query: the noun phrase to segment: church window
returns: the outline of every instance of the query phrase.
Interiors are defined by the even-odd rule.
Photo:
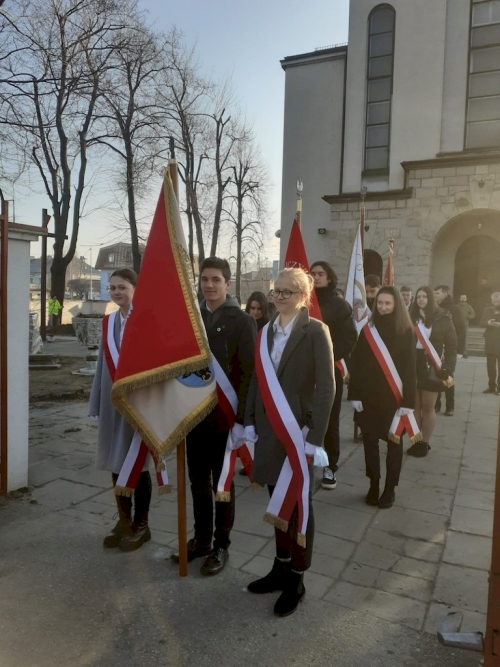
[[[467,117],[466,138],[466,148],[488,148],[500,146],[500,0],[472,0],[472,10]]]
[[[368,65],[367,72],[367,98],[364,171],[389,171],[389,145],[392,89],[393,85],[393,66],[394,48],[395,10],[390,5],[380,5],[371,12],[369,19]]]

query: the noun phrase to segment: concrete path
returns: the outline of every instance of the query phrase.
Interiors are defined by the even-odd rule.
[[[30,493],[0,501],[0,665],[7,667],[142,665],[284,665],[388,666],[468,667],[478,665],[481,655],[440,647],[434,634],[448,611],[459,609],[465,613],[464,631],[485,630],[499,405],[499,397],[481,394],[487,383],[484,359],[461,360],[457,373],[457,406],[452,419],[439,415],[430,455],[423,459],[405,458],[394,508],[382,511],[363,504],[367,488],[362,447],[352,443],[352,410],[344,402],[341,422],[342,454],[337,490],[318,490],[315,495],[316,536],[312,569],[306,574],[307,595],[296,614],[287,619],[274,618],[271,610],[277,595],[252,596],[243,590],[246,583],[270,569],[274,553],[272,528],[262,521],[268,494],[249,489],[247,479],[236,475],[237,493],[236,518],[228,569],[211,580],[199,575],[200,560],[191,564],[189,578],[180,580],[168,557],[177,545],[176,495],[154,497],[150,518],[153,540],[133,555],[102,549],[101,538],[114,522],[115,510],[109,475],[93,469],[96,427],[86,419],[86,404],[74,403],[35,409],[31,412]],[[192,526],[192,511],[188,492],[188,521]],[[175,480],[174,460],[170,460],[169,475]]]

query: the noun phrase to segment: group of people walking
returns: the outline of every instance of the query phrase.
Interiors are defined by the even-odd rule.
[[[259,594],[281,591],[273,610],[279,617],[293,613],[305,593],[303,574],[311,565],[314,537],[311,472],[314,465],[322,468],[322,487],[334,490],[340,450],[339,421],[344,380],[348,377],[348,396],[362,434],[369,487],[365,502],[386,509],[393,505],[403,459],[403,436],[406,432],[412,443],[406,454],[422,457],[428,454],[435,421],[435,406],[439,392],[452,387],[457,354],[457,335],[450,312],[438,305],[433,288],[423,285],[411,299],[392,286],[372,286],[371,316],[358,336],[350,305],[338,294],[336,273],[326,261],[314,262],[309,273],[294,267],[280,271],[269,294],[252,293],[243,311],[236,299],[229,294],[231,274],[227,260],[210,256],[200,266],[201,313],[212,355],[221,375],[238,397],[234,425],[218,404],[187,436],[187,463],[193,501],[194,537],[187,544],[188,562],[202,556],[201,573],[215,576],[223,570],[229,558],[230,535],[235,516],[234,482],[223,500],[214,498],[223,467],[229,433],[236,444],[253,443],[255,451],[251,475],[252,482],[268,488],[270,499],[265,517],[275,528],[276,558],[269,574],[248,584],[248,591]],[[132,552],[152,537],[147,522],[152,485],[147,462],[134,483],[133,493],[121,493],[120,477],[135,432],[113,408],[110,399],[113,376],[137,278],[133,271],[126,269],[113,272],[108,291],[119,309],[111,324],[108,317],[104,317],[102,342],[88,412],[98,422],[97,468],[111,471],[119,514],[118,523],[104,539],[104,546]],[[388,442],[384,491],[380,493],[381,466],[379,440]],[[313,289],[319,302],[322,322],[308,315]],[[500,313],[500,293],[492,321]],[[178,553],[171,558],[178,563]]]

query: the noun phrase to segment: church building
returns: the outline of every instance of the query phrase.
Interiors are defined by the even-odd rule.
[[[296,180],[303,180],[302,230],[310,262],[323,259],[334,265],[341,286],[345,281],[356,225],[360,218],[361,193],[365,190],[365,273],[383,274],[390,237],[395,241],[395,285],[409,284],[415,290],[419,285],[445,283],[453,289],[455,299],[465,293],[480,312],[485,293],[500,289],[500,0],[397,0],[381,4],[375,0],[351,0],[348,44],[318,49],[308,53],[286,57],[281,63],[286,75],[285,98],[281,238],[283,255],[296,209]]]

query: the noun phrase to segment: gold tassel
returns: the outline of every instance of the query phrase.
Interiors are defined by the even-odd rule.
[[[422,440],[422,435],[419,431],[417,434],[410,438],[411,443],[414,444]]]
[[[262,487],[261,485],[256,482],[253,482],[251,485],[251,489],[255,492],[260,490]]]
[[[119,486],[115,486],[114,489],[114,494],[117,496],[132,497],[134,494],[135,489]]]
[[[298,545],[304,548],[306,547],[306,535],[302,534],[299,533],[297,536],[297,541]]]
[[[163,485],[159,487],[158,488],[158,495],[163,495],[170,494],[172,490],[172,489],[170,485]]]
[[[400,437],[391,432],[389,432],[388,436],[388,440],[395,443],[396,444],[400,444]]]
[[[264,521],[272,525],[282,531],[287,533],[288,527],[288,522],[284,520],[279,517],[267,512],[264,515]]]
[[[218,491],[216,495],[216,501],[223,502],[230,502],[231,498],[231,496],[230,492]]]

